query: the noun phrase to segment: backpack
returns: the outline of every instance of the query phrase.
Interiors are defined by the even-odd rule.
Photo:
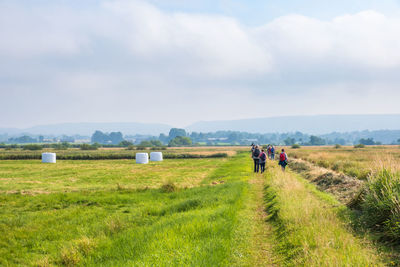
[[[255,149],[253,153],[253,157],[256,158],[258,158],[260,154],[260,150],[259,149]]]
[[[286,161],[286,154],[284,153],[280,153],[280,161]]]
[[[260,159],[263,161],[267,160],[266,159],[266,155],[263,151],[260,156]]]

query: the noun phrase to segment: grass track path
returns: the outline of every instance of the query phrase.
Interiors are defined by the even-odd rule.
[[[277,256],[273,254],[273,244],[274,240],[272,228],[270,224],[266,222],[267,218],[267,215],[265,211],[264,200],[263,201],[264,193],[265,179],[260,175],[253,175],[250,181],[249,179],[251,196],[250,196],[248,208],[251,210],[252,214],[250,218],[253,222],[254,228],[251,237],[252,257],[253,261],[251,266],[278,266],[274,263],[277,261]]]

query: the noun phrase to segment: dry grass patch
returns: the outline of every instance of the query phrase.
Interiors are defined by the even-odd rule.
[[[317,166],[308,162],[304,160],[298,159],[292,159],[289,164],[289,168],[299,173],[305,178],[310,181],[317,186],[319,190],[328,192],[336,196],[336,198],[344,204],[350,203],[362,188],[364,183],[360,180],[334,171],[329,169]]]

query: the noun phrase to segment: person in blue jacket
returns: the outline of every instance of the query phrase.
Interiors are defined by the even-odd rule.
[[[273,146],[271,146],[271,160],[274,160],[275,158],[275,147]]]

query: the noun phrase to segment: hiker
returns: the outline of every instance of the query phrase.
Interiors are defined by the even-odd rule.
[[[275,150],[274,146],[271,146],[270,151],[271,152],[270,159],[273,160],[275,159]]]
[[[265,167],[267,158],[267,154],[264,151],[264,149],[261,150],[260,159],[260,166],[261,172],[262,174],[265,170]]]
[[[282,169],[283,172],[285,172],[285,167],[286,167],[288,163],[287,161],[288,159],[284,149],[282,149],[282,152],[280,154],[279,161],[278,165],[280,165]]]
[[[257,172],[258,174],[259,170],[259,162],[260,158],[259,157],[261,153],[259,149],[259,147],[260,146],[256,145],[252,153],[252,157],[254,162],[254,170],[255,174]]]
[[[252,142],[251,149],[252,154],[253,153],[255,148],[254,142],[253,144]]]
[[[271,159],[271,147],[269,144],[267,148],[268,158]]]

